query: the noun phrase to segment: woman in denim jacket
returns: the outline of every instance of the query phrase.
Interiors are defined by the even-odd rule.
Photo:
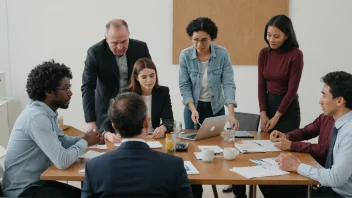
[[[235,98],[235,93],[236,89],[234,81],[234,76],[232,66],[228,52],[225,48],[211,42],[217,38],[218,29],[216,25],[210,18],[200,17],[188,23],[186,30],[193,44],[194,45],[181,51],[179,62],[180,62],[179,77],[179,86],[185,107],[184,112],[185,129],[190,129],[199,128],[198,123],[202,123],[205,118],[223,115],[225,115],[224,104],[228,109],[230,126],[234,126],[234,130],[238,130],[239,124],[235,117],[234,108],[237,106]],[[202,197],[202,189],[201,185],[191,185],[195,197]]]

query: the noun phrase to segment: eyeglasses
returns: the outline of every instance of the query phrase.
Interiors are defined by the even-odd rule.
[[[69,87],[65,88],[55,88],[58,90],[62,90],[66,92],[67,93],[71,91],[71,84]]]
[[[199,43],[204,44],[208,42],[210,40],[208,38],[204,38],[200,40],[198,39],[191,39],[194,44],[198,44]]]

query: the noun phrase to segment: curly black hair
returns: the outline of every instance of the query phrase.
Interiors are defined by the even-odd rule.
[[[213,40],[217,38],[218,28],[214,22],[209,18],[205,17],[198,17],[190,22],[186,28],[186,31],[190,38],[191,36],[192,38],[193,32],[203,31],[210,35],[212,41]]]
[[[352,75],[349,73],[342,71],[334,71],[336,72],[331,72],[322,77],[321,81],[328,85],[330,88],[330,93],[332,94],[333,98],[339,97],[343,97],[346,102],[346,106],[348,109],[352,109]]]
[[[60,84],[61,80],[65,77],[72,79],[72,74],[69,68],[63,64],[58,63],[53,60],[45,62],[41,63],[43,64],[38,65],[29,73],[26,86],[26,90],[28,95],[30,99],[34,100],[43,101],[46,97],[45,92],[56,91],[56,89]]]

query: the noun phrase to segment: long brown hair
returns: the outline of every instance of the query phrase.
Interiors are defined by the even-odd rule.
[[[138,80],[136,79],[140,72],[141,71],[146,68],[154,70],[156,75],[156,81],[154,87],[159,87],[157,71],[156,67],[152,60],[148,58],[140,58],[135,62],[133,70],[131,76],[131,82],[130,87],[132,91],[140,95],[142,94],[141,86]]]

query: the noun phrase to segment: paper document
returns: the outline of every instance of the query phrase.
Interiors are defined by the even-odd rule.
[[[235,137],[238,138],[252,138],[255,136],[251,135],[248,131],[236,131],[235,133]]]
[[[105,152],[98,152],[90,150],[89,151],[79,157],[80,158],[92,159],[98,156],[105,154]]]
[[[1,146],[0,147],[0,158],[1,158],[6,155],[6,149]]]
[[[198,146],[198,147],[201,151],[203,148],[207,148],[214,149],[214,154],[218,154],[223,152],[223,149],[218,146]]]
[[[102,145],[97,144],[95,145],[90,146],[87,148],[101,149],[102,150],[107,149],[107,145],[106,144]]]
[[[242,143],[255,143],[264,148],[267,152],[274,151],[282,151],[276,147],[275,148],[275,143],[270,140],[245,140],[247,141],[242,141]]]
[[[275,160],[277,159],[275,158],[265,158],[263,159],[250,159],[250,161],[258,165],[265,166],[265,167],[269,166],[273,167],[277,169],[279,169],[279,165],[278,164]]]
[[[146,142],[150,148],[154,149],[158,148],[162,148],[162,144],[158,141],[148,141]],[[121,145],[121,144],[122,143],[117,143],[119,144],[113,144],[118,147]]]
[[[78,171],[78,173],[83,174],[85,173],[85,169],[82,169]]]
[[[158,148],[162,148],[162,144],[158,141],[149,141],[146,143],[150,146],[149,147],[153,149]]]
[[[199,174],[198,170],[197,170],[191,162],[192,161],[184,161],[184,166],[187,173],[188,174]]]
[[[234,144],[237,149],[242,153],[253,153],[262,152],[266,152],[266,150],[264,148],[253,142],[249,143],[245,143],[239,144],[241,143],[236,143]]]
[[[249,178],[263,177],[270,176],[276,176],[289,174],[289,172],[284,171],[271,167],[258,166],[246,167],[235,167],[229,170],[239,174],[244,177]]]

